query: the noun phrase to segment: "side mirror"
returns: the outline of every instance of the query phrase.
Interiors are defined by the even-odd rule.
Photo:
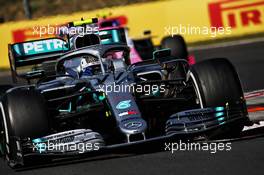
[[[153,59],[157,61],[159,64],[163,64],[169,61],[169,62],[173,60],[175,60],[175,59],[171,54],[171,50],[169,49],[163,49],[161,50],[157,50],[153,52]]]

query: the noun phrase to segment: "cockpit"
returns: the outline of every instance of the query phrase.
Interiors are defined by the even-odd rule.
[[[96,75],[102,73],[101,66],[99,59],[94,56],[90,55],[86,55],[84,56],[78,57],[67,60],[63,63],[64,69],[66,74],[69,74],[77,78],[77,77],[88,76]]]
[[[123,48],[124,47],[117,48],[119,47],[116,48],[112,46],[109,50],[105,50],[105,52],[101,53],[97,50],[101,50],[97,48],[94,50],[90,48],[85,48],[81,49],[82,52],[78,54],[74,54],[78,52],[73,52],[72,55],[70,54],[66,57],[62,58],[58,63],[57,67],[57,71],[61,73],[62,74],[67,74],[72,76],[76,78],[80,78],[86,76],[92,76],[102,74],[106,72],[117,71],[123,70],[127,67],[126,61],[128,57],[129,53],[129,50],[126,50],[127,47]],[[101,48],[105,48],[105,45],[104,47]]]

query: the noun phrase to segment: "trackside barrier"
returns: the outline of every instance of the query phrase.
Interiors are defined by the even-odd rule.
[[[109,9],[105,9],[86,12],[80,12],[69,15],[62,15],[37,19],[29,21],[9,22],[0,25],[1,36],[0,41],[0,53],[1,55],[0,68],[9,68],[8,53],[8,43],[20,42],[39,38],[41,33],[41,37],[50,37],[49,32],[52,32],[52,27],[55,28],[70,21],[79,20],[81,17],[88,18],[94,17],[99,14],[111,12],[113,16],[118,16],[123,19],[123,23],[130,28],[130,35],[134,37],[140,37],[144,30],[151,30],[156,44],[160,42],[161,38],[166,35],[183,34],[187,42],[193,42],[209,40],[213,40],[217,38],[232,37],[263,32],[264,32],[264,0],[162,0],[157,2],[134,4],[136,5],[122,6]],[[48,27],[50,27],[50,31],[48,31]]]

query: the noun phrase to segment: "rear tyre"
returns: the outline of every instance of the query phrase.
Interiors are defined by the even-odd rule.
[[[2,116],[1,118],[0,116],[0,157],[4,155],[4,128],[2,120]],[[7,90],[12,88],[14,86],[10,85],[0,85],[0,100],[1,98],[4,94],[5,94]],[[0,115],[1,116],[1,113]]]
[[[19,152],[19,148],[17,145],[17,138],[35,138],[43,136],[48,135],[49,131],[49,127],[47,110],[45,100],[42,95],[34,90],[22,89],[17,89],[10,92],[3,96],[2,101],[0,105],[2,112],[2,116],[4,127],[4,135],[5,135],[4,139],[6,155],[9,160],[9,163],[15,165],[19,162],[19,158],[17,152]]]
[[[193,82],[195,89],[199,102],[201,108],[221,106],[225,106],[227,104],[236,104],[242,101],[243,108],[246,110],[243,92],[239,78],[237,73],[234,67],[227,59],[221,58],[214,59],[208,60],[198,63],[191,67],[189,74],[189,79]],[[239,121],[229,125],[225,125],[225,126],[218,129],[213,132],[210,132],[209,137],[223,137],[229,136],[233,137],[238,135],[242,130],[245,124],[245,121]],[[247,112],[244,114],[247,115]]]
[[[188,55],[187,47],[183,37],[179,35],[174,35],[173,37],[169,36],[163,38],[161,42],[161,46],[164,50],[164,48],[168,48],[171,49],[171,53],[173,57],[174,56],[181,59],[187,59]]]

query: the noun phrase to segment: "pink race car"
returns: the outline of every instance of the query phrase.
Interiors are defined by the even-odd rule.
[[[171,50],[172,55],[181,59],[187,59],[188,63],[191,65],[195,64],[195,58],[193,55],[189,55],[188,52],[186,44],[183,37],[179,35],[176,35],[172,37],[170,36],[164,37],[161,42],[160,46],[154,46],[152,39],[151,32],[149,31],[145,31],[143,37],[135,39],[129,37],[128,32],[128,28],[126,27],[127,19],[127,18],[123,16],[119,16],[117,17],[113,17],[105,18],[105,17],[99,20],[99,29],[102,30],[108,30],[118,28],[124,28],[127,43],[131,50],[130,51],[130,62],[131,64],[135,63],[152,58],[153,56],[153,52],[157,49],[170,48]]]

